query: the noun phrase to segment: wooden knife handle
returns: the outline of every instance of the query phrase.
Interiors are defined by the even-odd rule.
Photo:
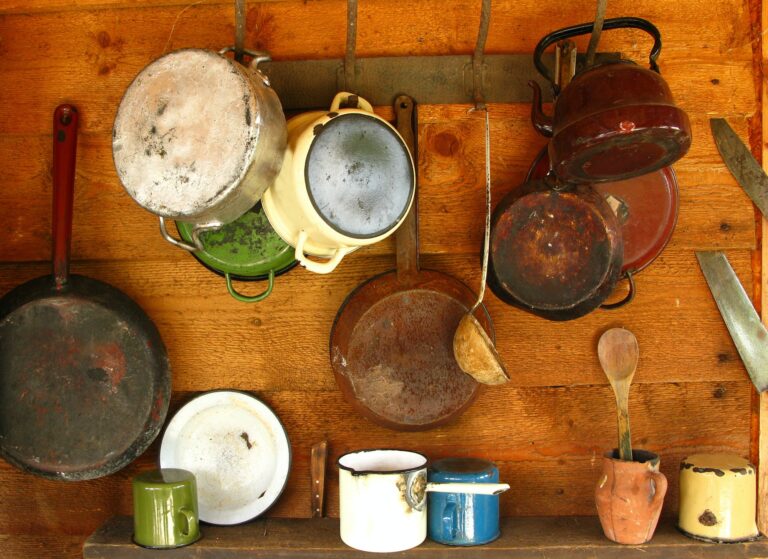
[[[311,450],[311,495],[312,517],[317,518],[322,517],[324,513],[325,481],[327,454],[327,441],[323,441],[314,445]]]

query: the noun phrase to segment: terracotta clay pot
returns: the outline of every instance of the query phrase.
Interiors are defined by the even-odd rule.
[[[605,453],[603,460],[603,474],[598,482],[595,493],[597,510],[604,533],[607,538],[618,543],[634,545],[648,542],[652,539],[659,518],[667,488],[667,481],[664,475],[659,472],[659,456],[649,451],[633,449],[633,462],[618,459],[618,449]]]

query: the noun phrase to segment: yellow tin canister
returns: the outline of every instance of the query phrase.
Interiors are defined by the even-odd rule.
[[[688,536],[702,540],[714,542],[734,542],[751,540],[759,536],[756,524],[756,477],[755,467],[747,460],[736,455],[718,454],[698,454],[687,457],[681,462],[680,479],[679,529]]]

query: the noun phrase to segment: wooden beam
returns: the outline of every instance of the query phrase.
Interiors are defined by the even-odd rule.
[[[487,545],[467,548],[445,546],[428,540],[420,546],[398,554],[380,554],[376,557],[395,557],[421,559],[471,558],[504,559],[570,559],[574,557],[588,557],[592,559],[680,559],[684,558],[741,559],[763,557],[768,553],[768,541],[723,545],[712,545],[688,538],[677,531],[671,522],[661,522],[651,543],[635,546],[624,546],[613,543],[604,537],[597,517],[560,517],[502,518],[501,523],[501,538]],[[345,545],[340,539],[338,519],[265,519],[233,527],[202,526],[203,538],[191,547],[164,551],[162,556],[170,558],[193,557],[203,559],[270,558],[359,558],[362,553]],[[131,542],[132,517],[114,517],[103,526],[86,541],[83,551],[84,559],[134,559],[158,557],[158,552],[139,547]]]

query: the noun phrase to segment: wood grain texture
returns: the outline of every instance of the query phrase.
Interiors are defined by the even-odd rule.
[[[311,445],[324,438],[330,442],[327,494],[327,514],[338,516],[336,457],[345,451],[365,447],[415,448],[434,458],[455,455],[494,459],[513,488],[502,496],[503,515],[591,515],[601,454],[616,441],[613,398],[594,351],[600,334],[614,325],[630,328],[639,338],[641,357],[629,400],[635,446],[659,452],[671,486],[663,515],[673,518],[677,505],[677,467],[684,455],[707,451],[749,455],[752,388],[693,256],[695,248],[723,248],[748,291],[761,281],[751,256],[758,243],[752,206],[719,159],[707,125],[709,116],[725,116],[743,139],[760,149],[760,57],[753,58],[755,3],[736,0],[618,1],[609,5],[608,16],[635,15],[655,21],[665,40],[659,63],[675,97],[692,119],[694,139],[690,153],[676,165],[681,201],[678,225],[667,251],[637,278],[639,295],[631,305],[615,312],[599,311],[570,323],[551,323],[507,306],[489,293],[486,302],[495,324],[498,346],[513,375],[509,385],[486,389],[457,423],[426,433],[401,433],[380,428],[359,417],[337,391],[326,353],[332,320],[347,294],[364,279],[392,267],[394,243],[388,241],[353,254],[331,276],[317,276],[298,268],[277,279],[274,295],[259,305],[239,304],[226,294],[223,281],[159,238],[156,221],[124,193],[113,168],[110,143],[111,125],[124,90],[139,71],[164,52],[182,47],[221,48],[234,40],[233,4],[222,0],[26,0],[0,0],[0,218],[0,293],[48,271],[51,185],[51,112],[62,100],[78,104],[82,115],[76,186],[73,271],[106,280],[132,296],[156,322],[168,347],[174,372],[173,411],[196,393],[214,388],[250,389],[272,406],[286,424],[295,457],[287,491],[269,514],[278,517],[310,516],[309,454]],[[464,106],[420,107],[421,239],[424,265],[450,274],[477,288],[483,205],[483,120]],[[0,462],[0,546],[3,557],[78,556],[79,543],[111,515],[131,513],[130,478],[156,465],[158,443],[127,469],[107,478],[72,485],[36,479]],[[472,53],[480,11],[474,3],[415,0],[406,6],[394,0],[359,3],[358,57]],[[346,6],[344,0],[248,2],[246,45],[270,50],[276,60],[342,57]],[[568,2],[494,0],[487,53],[530,53],[540,37],[555,28],[584,21],[594,13],[593,0]],[[519,184],[545,140],[530,128],[527,105],[491,105],[493,203]],[[642,64],[647,57],[650,40],[639,31],[604,32],[600,50],[619,51]],[[596,524],[583,538],[628,557],[626,548],[604,544]],[[738,548],[713,546],[706,552],[725,557]],[[261,284],[241,287],[247,292],[261,290]]]
[[[329,363],[328,342],[332,323],[346,296],[363,281],[394,266],[392,256],[366,256],[360,252],[349,257],[331,277],[316,275],[299,268],[277,278],[273,294],[261,304],[247,305],[235,301],[226,291],[223,279],[197,264],[188,254],[183,262],[131,261],[74,262],[72,272],[94,277],[117,287],[141,305],[158,327],[167,346],[174,370],[174,390],[199,391],[222,387],[268,390],[295,389],[330,390],[336,387]],[[572,322],[549,322],[507,305],[488,292],[485,303],[494,322],[498,350],[508,366],[512,386],[561,386],[607,383],[596,355],[597,340],[605,329],[624,325],[637,334],[642,354],[635,383],[745,380],[746,373],[700,272],[693,251],[668,249],[653,265],[636,277],[637,297],[628,307],[613,311],[598,311]],[[454,276],[471,287],[477,285],[481,275],[475,255],[433,255],[422,259],[422,265]],[[0,293],[26,280],[49,272],[47,264],[8,264],[0,266]],[[750,260],[748,251],[730,251],[729,258],[745,286],[750,287]],[[251,294],[263,289],[262,281],[253,285],[237,284],[242,291]],[[698,334],[691,336],[691,317],[695,317]]]
[[[337,390],[317,391],[257,391],[253,392],[273,409],[284,423],[292,448],[292,466],[287,488],[269,516],[288,517],[310,517],[310,446],[327,436],[330,446],[326,488],[326,515],[338,517],[338,455],[360,448],[402,448],[419,450],[432,459],[453,456],[473,456],[496,461],[503,481],[508,481],[512,488],[501,496],[502,515],[520,516],[590,515],[594,513],[594,486],[601,472],[601,453],[616,446],[615,402],[609,385],[602,386],[517,388],[505,385],[502,390],[485,389],[471,408],[453,424],[426,432],[402,433],[375,426],[358,416]],[[748,380],[738,382],[637,385],[631,389],[630,402],[635,447],[654,451],[661,456],[661,470],[669,477],[670,487],[663,514],[673,515],[677,509],[677,474],[682,457],[695,452],[731,452],[744,455],[749,449],[749,415],[741,412],[752,388]],[[130,479],[139,472],[154,467],[160,443],[156,442],[138,461],[111,477],[79,483],[67,483],[39,480],[0,462],[0,502],[0,523],[7,533],[53,532],[73,535],[95,529],[111,513],[131,514]],[[171,414],[195,394],[176,394],[171,407]],[[733,418],[723,425],[722,417]]]
[[[660,559],[725,558],[732,559],[764,557],[768,550],[766,541],[720,546],[697,542],[680,534],[671,522],[661,522],[651,543],[635,546],[620,546],[602,538],[598,518],[586,517],[503,519],[501,523],[501,537],[491,544],[472,548],[455,548],[428,541],[418,547],[402,553],[376,555],[387,558],[395,557],[433,559],[468,557],[511,559],[571,559],[576,552],[580,558],[599,559]],[[193,548],[164,551],[162,555],[170,557],[188,557],[193,550],[196,557],[207,558],[230,557],[234,558],[311,557],[331,558],[342,557],[360,557],[361,553],[346,546],[340,541],[338,521],[328,519],[294,520],[270,519],[231,528],[209,527],[200,543]],[[155,558],[158,553],[135,548],[130,542],[131,518],[117,517],[112,519],[85,543],[84,559]]]
[[[758,409],[759,418],[758,429],[758,464],[762,466],[758,468],[758,503],[768,503],[768,467],[764,467],[768,462],[768,392],[760,395]],[[758,221],[761,232],[760,260],[761,266],[759,297],[762,322],[768,326],[768,275],[764,271],[768,265],[768,219],[762,217]],[[763,39],[761,30],[760,51],[760,63],[757,67],[760,79],[761,97],[761,106],[763,116],[768,110],[768,86],[764,69],[768,61],[768,44]],[[764,170],[768,168],[768,144],[763,140],[768,137],[768,123],[763,118],[760,130],[761,134],[760,153]],[[768,535],[768,506],[762,505],[757,508],[758,515],[757,522],[759,531],[764,535]],[[768,29],[768,8],[761,3],[760,24],[760,29]]]

